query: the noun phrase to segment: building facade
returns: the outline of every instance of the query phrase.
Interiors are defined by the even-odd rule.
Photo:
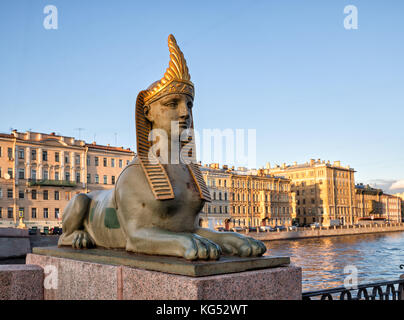
[[[201,167],[201,171],[211,193],[212,203],[206,203],[200,214],[203,226],[215,227],[220,226],[227,228],[235,226],[249,227],[247,226],[255,227],[263,225],[291,225],[295,216],[295,203],[294,196],[290,191],[290,180],[282,177],[276,177],[271,175],[265,174],[263,170],[248,170],[244,168],[235,169],[224,166],[220,169],[218,164],[212,164]]]
[[[68,137],[57,135],[53,133],[48,134],[33,132],[19,132],[15,130],[10,134],[0,134],[0,227],[10,227],[17,226],[20,216],[27,227],[37,226],[38,228],[61,226],[63,211],[68,201],[76,194],[96,190],[112,188],[122,170],[135,155],[130,149],[92,144],[87,144],[83,141]]]
[[[219,168],[218,164],[212,164],[208,166],[201,166],[200,169],[211,196],[211,202],[205,204],[199,216],[201,222],[201,226],[213,229],[217,227],[224,227],[229,224],[230,216],[230,204],[229,197],[230,191],[229,187],[230,179],[230,175],[226,167],[221,169]]]
[[[374,220],[375,218],[382,219],[387,222],[401,222],[402,218],[402,203],[401,198],[396,195],[390,195],[383,192],[383,190],[373,188],[368,185],[359,184],[355,186],[356,198],[356,203],[358,215],[358,221],[363,220]]]
[[[333,220],[338,221],[343,224],[353,224],[357,218],[355,203],[355,189],[354,170],[348,166],[342,166],[340,161],[336,161],[332,164],[324,161],[311,159],[310,161],[303,164],[297,164],[296,162],[291,165],[284,164],[273,168],[268,164],[264,171],[267,173],[287,178],[291,180],[291,191],[295,193],[296,201],[296,218],[300,225],[312,224],[316,222],[325,225],[329,225]]]

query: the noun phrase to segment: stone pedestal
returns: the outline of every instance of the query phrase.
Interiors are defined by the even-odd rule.
[[[214,300],[247,300],[251,299],[270,300],[301,300],[302,282],[301,268],[288,265],[284,265],[255,270],[228,273],[224,274],[200,275],[207,272],[217,273],[212,266],[215,262],[205,263],[204,267],[192,269],[197,270],[195,276],[189,276],[170,273],[170,267],[164,272],[143,269],[150,266],[155,269],[162,267],[154,259],[152,263],[145,263],[146,259],[141,258],[142,268],[113,263],[110,259],[108,263],[94,262],[35,253],[27,255],[27,263],[38,265],[42,267],[57,273],[57,288],[44,289],[44,298],[49,300],[70,299],[145,300]],[[180,259],[165,257],[152,258],[163,260],[169,258],[166,264],[170,265],[174,260],[189,266],[182,271],[188,273],[190,262]],[[91,256],[91,251],[79,250],[79,259],[81,254]],[[224,263],[235,264],[225,260],[216,264]],[[267,257],[262,259],[268,262],[272,259]],[[239,259],[245,261],[238,265],[245,265],[246,259]],[[195,266],[199,266],[204,263],[196,262]],[[285,262],[281,260],[273,260],[280,262]]]
[[[34,265],[0,265],[0,300],[42,300],[44,296],[43,287],[43,281],[44,277],[43,270],[41,267]]]
[[[25,257],[25,255],[31,251],[30,241],[27,229],[7,228],[0,228],[0,260],[12,259],[14,258]]]

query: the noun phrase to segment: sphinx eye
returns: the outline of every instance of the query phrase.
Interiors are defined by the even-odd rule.
[[[192,108],[193,106],[193,104],[190,100],[187,104],[188,108]]]
[[[167,102],[163,105],[170,107],[174,107],[173,108],[177,106],[177,102],[176,100],[172,100]]]

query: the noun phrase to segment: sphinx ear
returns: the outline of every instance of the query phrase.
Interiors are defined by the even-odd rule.
[[[153,122],[153,118],[150,111],[151,107],[150,109],[150,105],[145,105],[143,108],[144,114],[147,120],[151,122]]]

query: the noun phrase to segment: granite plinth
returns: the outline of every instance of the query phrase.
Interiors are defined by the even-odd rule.
[[[0,265],[0,300],[42,300],[44,296],[43,285],[44,276],[42,268],[36,265]]]
[[[204,261],[200,260],[194,261],[190,261],[180,258],[175,257],[143,255],[128,252],[124,250],[98,249],[85,249],[79,250],[68,247],[37,247],[33,249],[33,253],[48,256],[72,259],[82,261],[112,265],[116,265],[132,267],[154,271],[197,277],[238,272],[290,265],[290,257],[268,257],[270,256],[247,258],[243,258],[231,256],[222,256],[218,261]]]
[[[13,228],[0,228],[0,260],[13,259],[13,258],[24,257],[27,253],[31,251],[30,241],[29,239],[28,230]]]
[[[54,266],[57,271],[57,288],[44,289],[44,299],[49,300],[77,299],[84,300],[155,300],[159,299],[164,300],[248,300],[252,299],[279,300],[301,300],[302,278],[301,268],[293,266],[285,266],[225,274],[206,276],[194,277],[147,270],[127,266],[98,263],[37,254],[27,254],[27,263],[43,266]]]

